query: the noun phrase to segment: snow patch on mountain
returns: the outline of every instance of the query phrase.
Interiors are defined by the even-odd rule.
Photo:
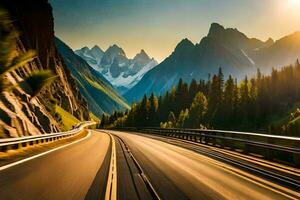
[[[113,78],[110,73],[108,73],[104,74],[104,77],[113,85],[118,86],[122,86],[129,89],[136,85],[142,78],[145,74],[145,73],[154,68],[157,64],[158,63],[154,60],[151,60],[149,63],[142,67],[142,69],[136,73],[136,74],[125,77],[125,72],[122,72],[117,78]]]
[[[127,58],[124,50],[116,45],[111,45],[104,53],[97,45],[91,49],[87,47],[83,47],[83,48],[75,51],[76,54],[86,60],[89,65],[94,69],[100,72],[111,84],[117,88],[122,88],[119,90],[122,94],[137,84],[147,72],[153,68],[158,64],[156,60],[152,59],[148,56],[144,50],[142,50],[132,59]]]
[[[255,65],[255,63],[246,53],[242,48],[241,50],[242,54],[247,58],[252,65]]]

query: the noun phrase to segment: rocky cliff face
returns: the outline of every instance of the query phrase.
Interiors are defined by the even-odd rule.
[[[61,119],[55,112],[55,106],[59,106],[80,120],[88,120],[89,114],[86,102],[79,92],[73,79],[59,54],[54,44],[54,25],[51,5],[45,0],[34,1],[28,0],[2,0],[0,5],[9,12],[14,23],[15,28],[21,33],[19,44],[20,51],[25,51],[29,49],[33,49],[37,51],[39,57],[16,73],[11,73],[7,78],[12,82],[22,79],[23,75],[30,72],[35,69],[50,69],[58,75],[57,80],[37,97],[33,100],[23,91],[18,87],[11,92],[6,92],[0,100],[0,137],[12,137],[50,132],[54,132],[60,130],[62,126],[60,125]]]

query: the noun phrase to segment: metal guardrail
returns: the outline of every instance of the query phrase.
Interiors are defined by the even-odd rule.
[[[82,122],[75,126],[72,130],[64,132],[55,133],[39,135],[31,136],[27,136],[16,138],[14,138],[0,139],[0,152],[4,152],[10,149],[17,149],[23,147],[25,147],[31,145],[42,143],[53,141],[68,137],[73,136],[79,133],[86,127],[97,124],[96,123],[96,122],[89,121],[87,122]]]
[[[124,128],[122,129],[132,130],[149,133],[191,141],[204,144],[211,145],[223,148],[229,148],[229,149],[242,151],[247,154],[258,154],[264,157],[269,160],[275,160],[282,161],[286,163],[291,164],[295,166],[300,167],[300,137],[295,137],[283,136],[263,134],[246,132],[228,131],[218,130],[211,130],[189,129],[167,128],[159,128],[147,127],[145,128]]]

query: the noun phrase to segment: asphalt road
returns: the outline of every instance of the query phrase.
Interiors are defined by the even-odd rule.
[[[0,200],[7,200],[15,199],[26,200],[41,200],[45,199],[54,200],[64,200],[69,199],[73,200],[92,199],[96,199],[95,195],[99,194],[99,191],[105,190],[106,184],[100,181],[106,178],[104,175],[100,176],[104,165],[107,160],[107,153],[110,154],[110,137],[106,134],[100,134],[92,132],[90,136],[77,143],[68,146],[24,163],[0,171]],[[97,192],[93,192],[95,187],[97,188]],[[93,195],[89,195],[92,191]]]
[[[280,186],[239,169],[211,158],[189,150],[154,139],[138,135],[128,133],[113,131],[108,131],[114,135],[116,140],[123,141],[128,147],[127,151],[131,153],[137,161],[156,192],[161,199],[251,199],[258,199],[262,200],[269,199],[300,199],[300,193]],[[118,195],[118,199],[131,199],[123,195]],[[118,174],[126,172],[118,171]],[[133,173],[134,178],[137,173]],[[128,166],[134,166],[129,164]]]
[[[240,168],[210,157],[204,148],[200,151],[193,151],[193,144],[181,143],[177,141],[160,137],[114,131],[92,131],[89,136],[65,147],[42,156],[0,171],[0,200],[20,199],[25,200],[45,199],[54,200],[66,199],[75,200],[96,200],[100,199],[123,200],[141,200],[164,199],[168,200],[201,199],[207,200],[212,199],[257,199],[262,200],[273,199],[300,199],[300,191],[292,190],[257,176]],[[257,160],[253,160],[220,150],[218,155],[233,159],[248,160],[245,164],[255,162],[258,167]],[[291,179],[297,171],[291,171]],[[268,164],[262,163],[266,170]]]

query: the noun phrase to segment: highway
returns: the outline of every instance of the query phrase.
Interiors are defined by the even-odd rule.
[[[110,137],[106,134],[98,134],[92,133],[79,142],[37,158],[0,171],[0,200],[7,200],[13,199],[24,200],[33,200],[37,199],[62,200],[70,199],[75,200],[81,200],[90,195],[89,191],[93,191],[95,183],[98,183],[97,192],[93,192],[94,197],[96,195],[102,196],[101,191],[105,191],[106,184],[96,180],[99,169],[106,164],[110,164],[105,159],[108,151],[110,154]]]
[[[90,131],[88,136],[65,147],[28,161],[5,169],[0,170],[0,199],[10,200],[19,199],[26,200],[43,199],[52,200],[69,199],[74,200],[85,199],[90,200],[107,199],[131,200],[164,199],[168,200],[177,199],[231,199],[300,199],[300,188],[297,188],[300,179],[299,170],[294,168],[272,164],[262,160],[217,148],[196,145],[175,139],[143,134],[106,130]],[[274,180],[269,179],[271,173]]]
[[[173,144],[167,143],[166,139],[158,137],[146,137],[143,135],[113,131],[109,131],[121,143],[125,143],[128,151],[132,154],[153,188],[159,199],[300,199],[300,195],[299,190],[291,190],[274,183],[261,178],[238,168],[201,154]],[[134,199],[125,196],[121,199]],[[295,175],[300,171],[295,170]],[[140,183],[135,185],[140,188]],[[150,189],[149,193],[153,193]]]

